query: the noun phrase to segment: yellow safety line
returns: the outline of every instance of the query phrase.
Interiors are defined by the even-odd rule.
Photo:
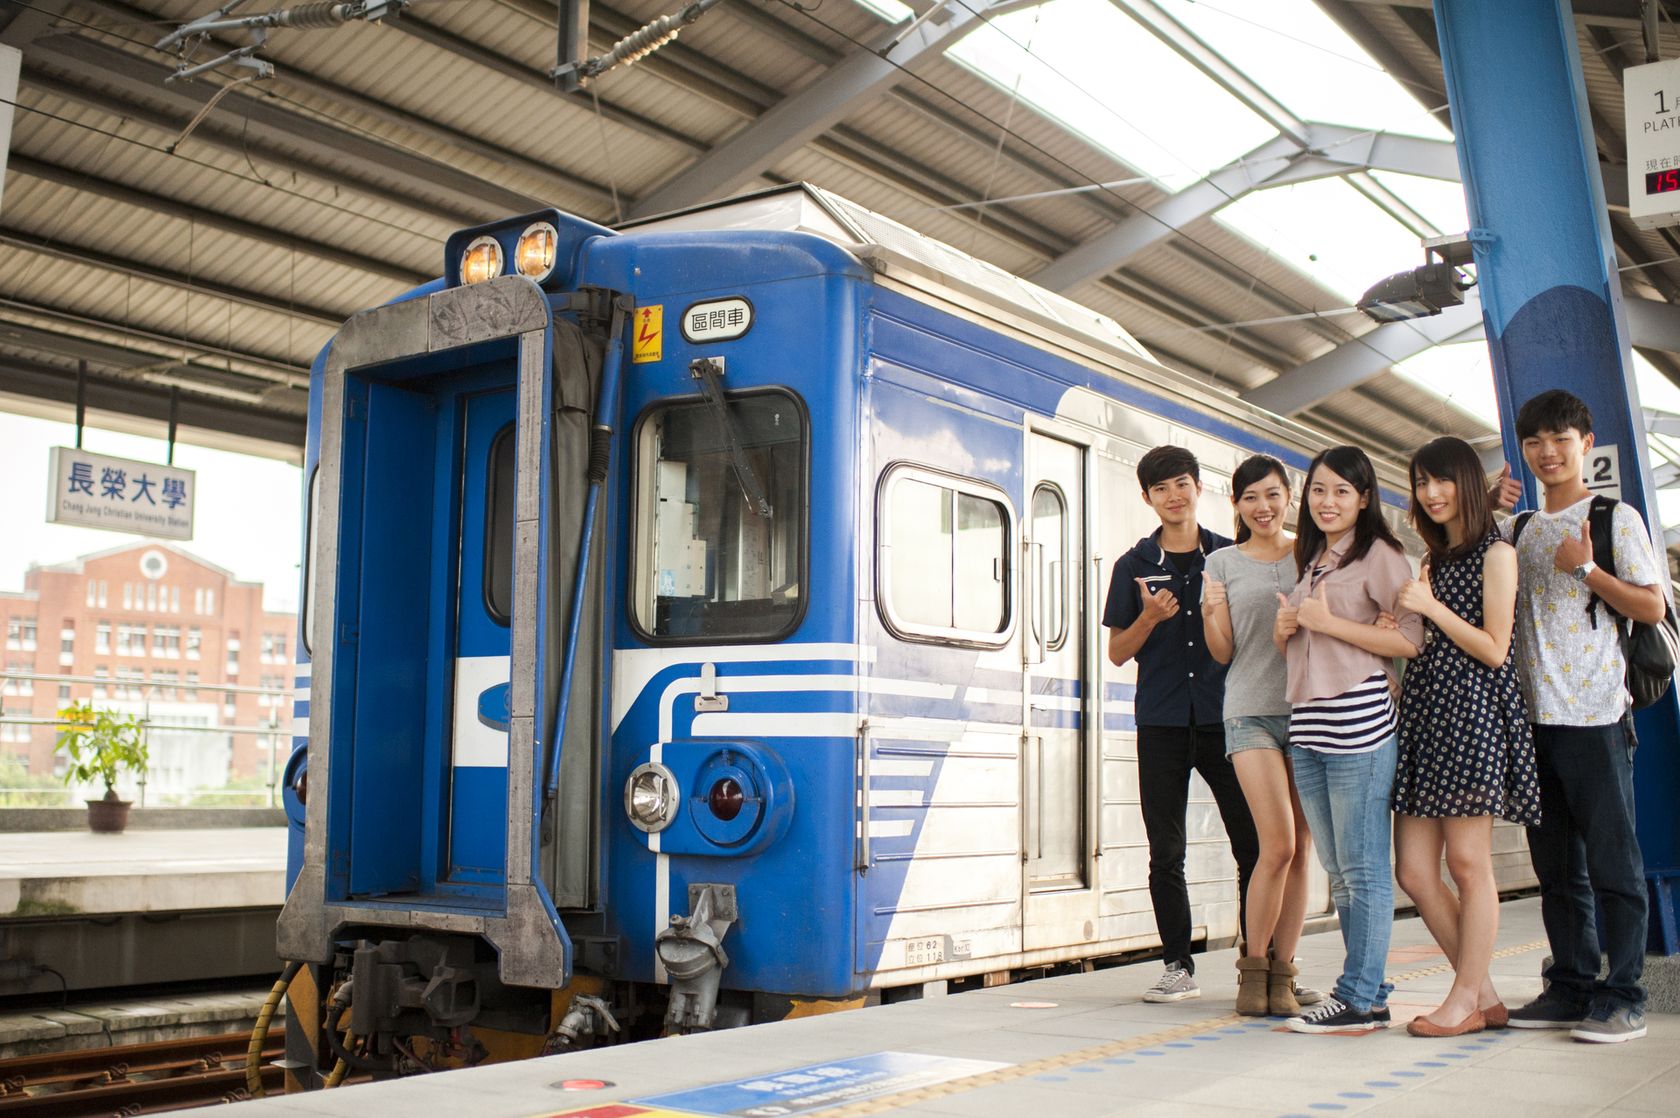
[[[843,1106],[812,1112],[808,1118],[851,1118],[882,1113],[915,1103],[1087,1063],[1198,1034],[1248,1019],[1232,1013],[1187,1025],[1090,1047],[1067,1053]],[[1450,970],[1449,963],[1391,976],[1395,982],[1409,981]],[[1546,941],[1540,940],[1496,951],[1492,958],[1506,958],[1546,947]]]

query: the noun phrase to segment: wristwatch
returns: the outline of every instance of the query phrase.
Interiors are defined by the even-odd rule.
[[[1597,569],[1597,565],[1593,560],[1589,560],[1575,567],[1572,572],[1573,577],[1579,582],[1584,583],[1591,573]]]

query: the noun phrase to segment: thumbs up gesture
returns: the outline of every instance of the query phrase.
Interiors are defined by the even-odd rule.
[[[1502,471],[1492,484],[1488,496],[1491,507],[1496,510],[1509,510],[1514,508],[1522,495],[1522,482],[1513,477],[1509,462],[1503,464]]]
[[[1165,589],[1152,591],[1146,580],[1139,578],[1135,580],[1140,589],[1142,612],[1152,627],[1173,616],[1178,612],[1178,603],[1175,595]]]
[[[1587,520],[1583,519],[1579,537],[1567,536],[1559,545],[1554,553],[1554,565],[1558,570],[1567,574],[1572,574],[1576,568],[1594,560],[1593,550],[1590,535],[1590,526]]]
[[[1202,575],[1205,584],[1202,599],[1203,607],[1212,608],[1228,605],[1228,600],[1226,586],[1223,581],[1213,578],[1204,571]]]
[[[1314,594],[1304,599],[1298,610],[1298,620],[1300,625],[1311,631],[1321,631],[1335,619],[1331,612],[1326,598],[1327,586],[1321,582]]]
[[[1279,643],[1287,642],[1300,628],[1298,607],[1291,605],[1286,595],[1280,592],[1277,596],[1279,604],[1278,612],[1274,624],[1274,638]]]

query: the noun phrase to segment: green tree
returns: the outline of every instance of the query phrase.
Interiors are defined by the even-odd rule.
[[[62,806],[65,802],[65,795],[59,788],[61,782],[49,774],[29,774],[15,757],[0,757],[0,807],[27,807]]]

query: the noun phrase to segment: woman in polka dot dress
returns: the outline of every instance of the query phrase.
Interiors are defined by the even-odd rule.
[[[1430,551],[1423,575],[1402,587],[1398,605],[1424,615],[1427,643],[1402,678],[1398,763],[1393,796],[1398,879],[1457,973],[1444,1003],[1407,1026],[1413,1036],[1455,1036],[1506,1025],[1507,1014],[1487,974],[1497,932],[1498,898],[1490,854],[1494,816],[1529,825],[1538,823],[1540,804],[1533,740],[1511,650],[1517,580],[1516,554],[1494,528],[1479,457],[1465,441],[1447,436],[1424,445],[1411,460],[1411,520]],[[1443,850],[1459,896],[1446,889],[1439,871]]]

